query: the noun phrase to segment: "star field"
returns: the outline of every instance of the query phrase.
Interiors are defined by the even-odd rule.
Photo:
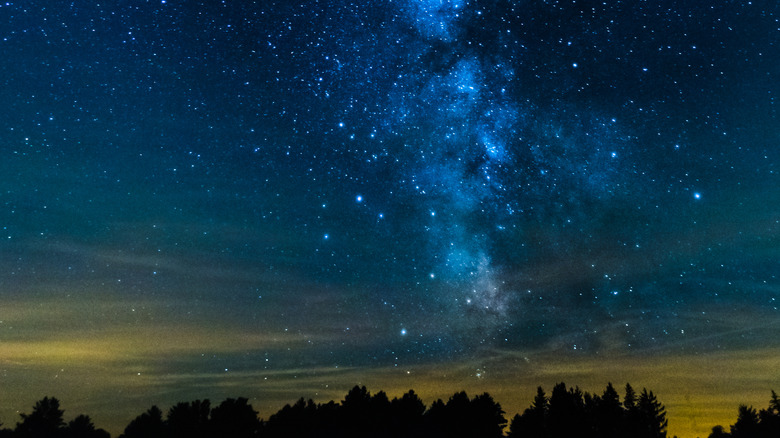
[[[0,122],[0,372],[0,421],[7,424],[44,394],[83,408],[111,431],[152,405],[198,398],[247,397],[265,415],[300,397],[337,398],[357,382],[388,391],[414,389],[433,398],[464,389],[492,392],[511,415],[527,407],[535,387],[555,379],[600,389],[609,381],[652,387],[668,407],[671,433],[691,437],[729,419],[739,403],[759,405],[777,381],[780,205],[780,158],[777,104],[780,50],[780,9],[769,2],[444,0],[201,2],[163,1],[104,3],[7,2],[0,4],[0,96],[4,109]],[[731,372],[697,380],[711,357]],[[110,413],[100,407],[108,397],[125,407]]]

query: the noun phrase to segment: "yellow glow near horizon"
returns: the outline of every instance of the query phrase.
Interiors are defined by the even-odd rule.
[[[68,419],[82,412],[92,417],[97,425],[118,435],[131,419],[155,404],[164,409],[179,401],[208,398],[216,403],[227,397],[247,396],[264,419],[301,396],[320,402],[339,401],[354,384],[366,385],[372,393],[383,389],[392,398],[413,388],[428,405],[439,398],[446,399],[460,389],[474,395],[487,391],[504,407],[508,421],[529,406],[538,385],[548,392],[560,381],[592,393],[601,393],[609,381],[621,392],[627,381],[638,390],[645,387],[653,391],[667,408],[670,437],[690,438],[707,436],[712,426],[733,424],[739,403],[765,408],[772,389],[780,389],[780,347],[697,354],[683,349],[631,354],[616,348],[592,355],[574,355],[548,347],[533,351],[485,349],[463,359],[389,367],[359,367],[288,364],[267,369],[252,363],[236,371],[208,363],[210,356],[231,355],[235,357],[266,350],[292,352],[305,358],[310,345],[334,342],[327,332],[310,335],[271,327],[261,330],[233,325],[229,322],[173,317],[164,320],[166,303],[141,303],[146,314],[137,319],[123,300],[102,300],[89,307],[64,299],[49,299],[31,303],[7,302],[0,312],[4,336],[0,349],[0,381],[4,387],[0,397],[0,422],[12,427],[21,412],[28,412],[35,401],[46,395],[60,398]],[[372,341],[369,337],[356,337],[356,347]],[[771,326],[772,321],[754,320],[756,326]]]
[[[488,391],[503,407],[509,420],[530,405],[536,387],[541,385],[549,394],[554,384],[562,381],[592,393],[600,393],[610,380],[621,394],[626,381],[638,390],[645,387],[653,391],[666,406],[669,420],[669,435],[684,438],[704,437],[716,423],[727,426],[735,421],[737,406],[742,403],[761,408],[766,407],[771,389],[780,387],[780,349],[747,351],[740,353],[655,357],[633,356],[596,358],[590,357],[573,357],[565,361],[540,354],[518,363],[514,353],[493,354],[490,361],[465,360],[448,364],[431,364],[404,368],[302,368],[294,370],[264,372],[208,373],[179,370],[162,371],[156,363],[110,366],[128,359],[139,341],[111,347],[109,338],[89,342],[73,341],[44,342],[3,346],[4,391],[0,398],[0,421],[12,426],[16,412],[28,412],[34,401],[47,394],[61,399],[69,414],[86,413],[94,418],[97,425],[118,434],[130,420],[153,404],[166,409],[175,402],[207,397],[216,402],[228,397],[247,396],[264,418],[300,397],[313,398],[319,402],[340,401],[352,385],[366,385],[372,393],[383,389],[392,398],[413,388],[428,405],[438,398],[446,399],[456,391],[464,390],[473,395]],[[156,351],[162,362],[176,343],[170,340],[157,343],[140,353],[147,354]],[[127,399],[127,406],[106,408],[105,398],[121,395]],[[25,394],[26,399],[10,399],[10,394]],[[22,375],[35,381],[14,379]]]

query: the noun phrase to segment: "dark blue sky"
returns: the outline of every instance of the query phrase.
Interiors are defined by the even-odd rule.
[[[0,340],[8,349],[7,359],[0,357],[1,421],[8,424],[37,397],[33,385],[118,428],[148,406],[192,398],[245,395],[269,411],[300,396],[334,397],[358,382],[400,389],[429,387],[428,394],[517,387],[503,404],[520,410],[535,386],[550,379],[559,363],[627,363],[642,357],[664,370],[671,357],[687,364],[713,354],[730,364],[753,354],[756,366],[746,394],[769,392],[777,349],[780,201],[778,97],[780,10],[770,2],[618,1],[443,1],[171,2],[8,2],[0,5],[0,102],[0,204]],[[685,393],[651,377],[666,393],[674,433],[703,433],[712,425],[695,419],[685,400],[715,399],[719,410],[700,415],[715,419],[741,403],[717,376],[699,392]],[[575,373],[600,388],[625,374]],[[101,413],[102,397],[117,397],[125,412]],[[78,382],[95,375],[91,390]]]

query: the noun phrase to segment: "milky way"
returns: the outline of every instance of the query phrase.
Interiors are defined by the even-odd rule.
[[[760,2],[608,1],[442,1],[180,2],[171,0],[117,5],[38,2],[0,4],[1,97],[0,224],[0,341],[0,380],[12,395],[0,399],[0,422],[27,408],[28,386],[74,394],[76,405],[117,426],[149,405],[201,397],[248,395],[266,410],[299,396],[335,397],[355,383],[427,389],[432,396],[464,388],[518,388],[508,405],[522,407],[521,390],[572,374],[601,386],[649,363],[645,376],[669,372],[668,363],[692,364],[716,354],[732,365],[776,355],[780,184],[777,109],[780,27],[778,7]],[[708,418],[721,418],[735,391],[713,380],[689,393],[672,390],[658,379],[670,398],[670,416],[698,433],[708,426],[684,413],[710,389],[721,399]],[[760,372],[734,371],[751,396],[779,383],[768,376],[776,360],[755,360]],[[126,399],[126,411],[101,414],[101,397]],[[91,374],[97,383],[88,391],[78,382]]]

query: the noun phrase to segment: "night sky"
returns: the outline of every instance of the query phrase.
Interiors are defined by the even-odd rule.
[[[549,390],[559,380],[599,394],[608,382],[653,390],[669,411],[670,435],[705,436],[714,424],[733,424],[740,402],[765,408],[773,388],[780,391],[780,102],[780,6],[774,1],[567,0],[165,1],[98,2],[10,1],[0,5],[0,422],[12,427],[45,394],[60,398],[67,420],[82,412],[115,435],[148,407],[205,398],[247,397],[264,418],[299,397],[338,401],[355,383],[395,396],[414,388],[427,404],[463,389],[473,394],[489,391],[511,417],[529,405],[538,384]]]

